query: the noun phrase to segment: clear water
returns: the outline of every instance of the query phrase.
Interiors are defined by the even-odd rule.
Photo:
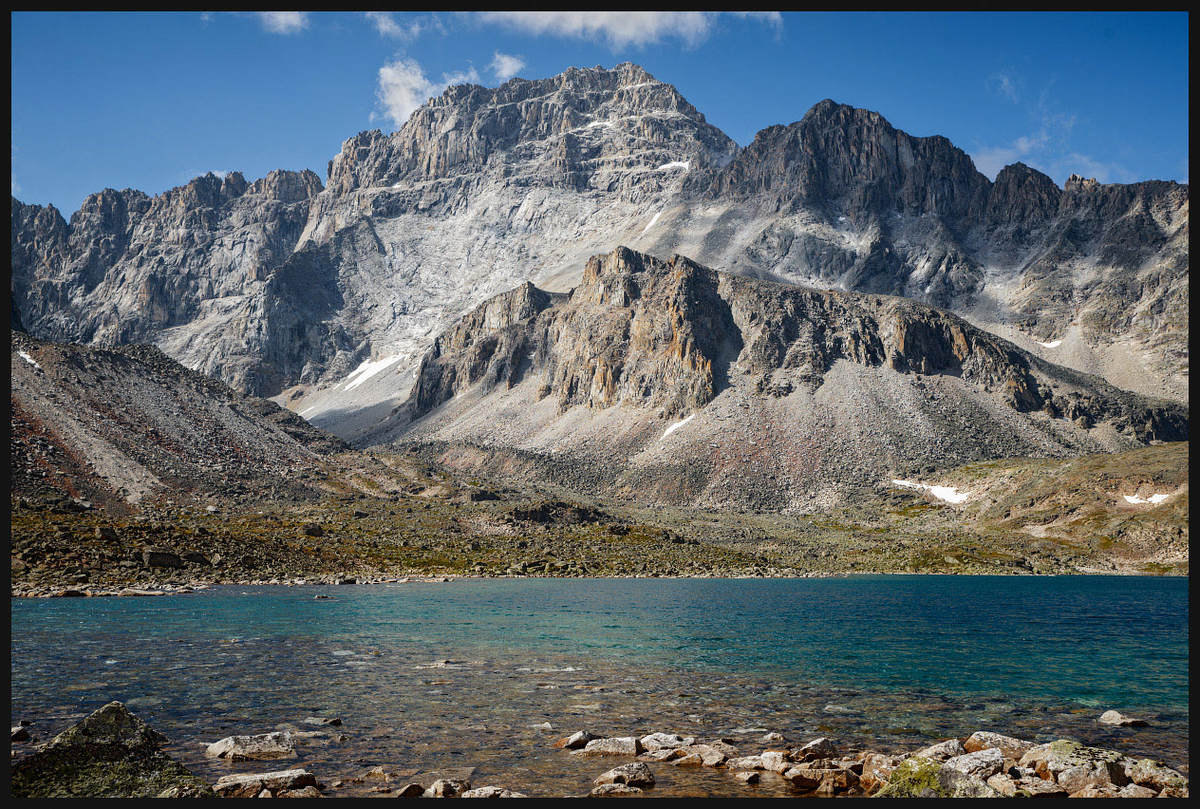
[[[799,740],[829,734],[849,748],[898,750],[984,728],[1040,740],[1064,736],[1166,760],[1186,770],[1188,760],[1188,580],[1114,577],[875,577],[794,580],[511,579],[332,587],[222,587],[183,597],[12,601],[12,717],[33,719],[45,737],[111,699],[120,699],[173,740],[172,753],[206,776],[264,769],[264,762],[232,765],[205,760],[202,746],[226,735],[300,727],[307,715],[340,716],[345,724],[302,748],[299,761],[328,782],[357,775],[378,764],[412,775],[475,767],[470,780],[541,794],[584,794],[595,776],[621,760],[580,759],[549,747],[555,738],[582,727],[609,736],[659,731],[738,739],[745,754],[760,752],[763,727]],[[753,791],[723,773],[655,765],[659,794],[787,794],[786,784],[768,779]],[[1098,714],[1109,708],[1148,717],[1151,728],[1116,729],[1096,724]],[[363,794],[374,782],[344,787],[345,794]]]

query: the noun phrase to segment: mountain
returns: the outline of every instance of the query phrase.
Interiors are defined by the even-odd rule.
[[[11,491],[14,497],[73,499],[122,510],[152,498],[205,499],[225,505],[269,495],[281,500],[317,498],[331,454],[347,449],[344,443],[270,401],[242,396],[223,384],[188,369],[151,346],[120,346],[107,349],[46,342],[15,331],[11,333]]]
[[[549,293],[529,283],[487,301],[438,338],[421,363],[410,399],[387,418],[366,443],[399,441],[446,446],[436,458],[449,467],[676,505],[798,511],[832,507],[863,486],[874,489],[969,462],[1017,456],[1052,457],[1128,449],[1151,442],[1187,440],[1187,408],[1120,390],[1095,377],[1057,366],[943,311],[902,298],[820,290],[717,272],[681,256],[665,261],[620,247],[587,263],[579,286],[568,295]]]
[[[396,133],[364,132],[346,141],[327,169],[324,184],[313,172],[275,172],[251,184],[238,174],[204,177],[154,198],[131,190],[95,193],[67,222],[57,210],[12,201],[12,293],[14,313],[29,332],[41,338],[108,345],[148,340],[179,361],[253,395],[269,396],[344,437],[361,442],[407,396],[421,357],[438,335],[486,299],[529,281],[550,292],[576,287],[587,258],[622,244],[655,255],[682,254],[732,273],[828,289],[899,295],[945,308],[1041,357],[1109,380],[1119,387],[1187,402],[1188,186],[1165,181],[1109,186],[1074,177],[1061,190],[1049,177],[1016,163],[991,181],[976,171],[969,157],[942,137],[915,137],[895,129],[880,114],[822,100],[796,123],[765,129],[741,149],[668,85],[628,62],[613,69],[575,69],[538,81],[514,79],[497,88],[454,86],[413,113]]]

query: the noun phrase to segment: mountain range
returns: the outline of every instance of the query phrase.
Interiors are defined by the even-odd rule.
[[[89,197],[68,222],[55,208],[12,202],[12,309],[14,322],[37,338],[97,345],[152,343],[177,360],[246,394],[271,398],[355,444],[392,440],[427,416],[464,378],[451,343],[473,333],[489,311],[510,307],[497,322],[597,319],[568,344],[527,337],[554,406],[645,403],[658,419],[683,417],[731,389],[793,390],[814,398],[855,387],[877,396],[880,367],[911,385],[951,385],[947,407],[974,406],[1024,420],[998,448],[984,434],[954,443],[953,459],[1105,449],[1179,434],[1187,403],[1188,187],[1168,181],[1106,186],[1074,175],[1063,187],[1021,163],[1004,168],[993,182],[976,170],[969,156],[942,137],[915,137],[894,128],[880,114],[823,100],[792,125],[767,127],[741,149],[671,87],[628,62],[613,69],[573,69],[543,80],[514,79],[497,88],[457,85],[423,105],[396,133],[364,132],[346,141],[321,178],[312,172],[275,171],[251,184],[239,174],[207,175],[158,196],[107,189]],[[694,331],[677,344],[649,342],[596,379],[577,367],[612,349],[607,320],[633,328],[653,312]],[[613,258],[652,267],[641,314],[597,281],[611,270]],[[872,452],[887,468],[904,468],[924,450]],[[515,386],[523,372],[513,353],[513,368],[485,372]],[[623,284],[642,288],[636,273],[616,273]],[[1034,411],[1057,426],[1027,426]],[[1182,409],[1122,392],[1178,401]],[[1081,423],[1109,424],[1102,437]]]

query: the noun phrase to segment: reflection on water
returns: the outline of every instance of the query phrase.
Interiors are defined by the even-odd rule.
[[[984,728],[1036,739],[1066,737],[1160,758],[1187,769],[1187,581],[1181,579],[958,577],[860,577],[817,580],[465,580],[449,583],[315,588],[226,587],[167,599],[14,600],[12,622],[12,719],[33,718],[39,735],[55,731],[111,699],[120,699],[173,740],[172,753],[204,776],[261,771],[272,763],[227,764],[204,759],[204,745],[226,735],[292,728],[326,734],[306,740],[299,760],[327,782],[361,774],[376,765],[411,774],[474,767],[473,784],[497,784],[532,794],[584,794],[594,777],[622,759],[580,759],[549,747],[554,739],[581,728],[609,736],[665,732],[736,739],[746,754],[762,751],[758,737],[770,729],[797,741],[828,734],[847,747],[896,750]],[[789,794],[781,778],[748,788],[723,771],[684,770],[660,763],[655,794]],[[1148,716],[1151,728],[1111,729],[1094,721],[1106,707]],[[303,724],[309,716],[340,717],[340,728]],[[373,782],[344,789],[364,794]]]

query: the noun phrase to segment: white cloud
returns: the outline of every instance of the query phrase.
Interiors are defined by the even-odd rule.
[[[522,56],[509,55],[496,51],[492,62],[489,67],[492,72],[498,81],[502,83],[513,77],[526,66]]]
[[[21,192],[21,188],[16,179],[15,173],[10,170],[11,174],[11,194],[14,196]]]
[[[440,82],[428,80],[420,64],[412,59],[398,59],[379,68],[377,98],[381,111],[399,127],[405,123],[413,112],[431,98],[438,95],[447,87],[457,84],[479,82],[479,76],[473,67],[465,71],[443,74]]]
[[[261,23],[266,30],[272,33],[288,35],[297,33],[307,28],[309,24],[309,13],[292,11],[270,11],[268,12],[257,12]]]
[[[718,16],[716,12],[607,12],[555,11],[551,12],[482,12],[478,18],[485,22],[499,24],[531,34],[604,40],[613,49],[628,46],[642,46],[659,42],[668,38],[679,38],[687,47],[694,47],[707,39]],[[776,12],[740,12],[738,16],[759,20],[776,27],[782,26],[782,17]]]
[[[381,36],[405,40],[410,40],[416,38],[422,30],[422,23],[418,20],[413,20],[403,25],[396,20],[391,13],[372,11],[364,14]]]

